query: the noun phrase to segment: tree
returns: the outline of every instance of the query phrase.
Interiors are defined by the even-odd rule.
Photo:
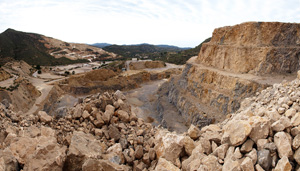
[[[75,73],[75,71],[72,71],[72,75],[76,74]]]
[[[38,74],[41,74],[43,72],[40,70],[38,70]]]
[[[36,65],[36,69],[39,70],[41,69],[40,65]]]

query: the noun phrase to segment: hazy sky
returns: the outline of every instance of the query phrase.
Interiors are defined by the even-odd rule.
[[[163,44],[177,45],[183,47],[193,47],[197,45],[207,38],[211,36],[214,28],[224,26],[237,24],[248,21],[269,21],[292,22],[300,22],[300,0],[0,0],[0,32],[4,31],[8,28],[12,28],[21,31],[38,33],[65,41],[71,42],[88,43],[105,42],[119,44],[135,44],[140,43]]]

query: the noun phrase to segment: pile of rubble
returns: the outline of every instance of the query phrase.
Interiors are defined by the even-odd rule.
[[[12,112],[12,106],[8,104],[1,105],[0,116],[0,170],[89,170],[133,170],[137,171],[156,170],[169,170],[173,171],[182,170],[272,170],[299,170],[300,158],[300,78],[289,83],[284,82],[257,93],[256,97],[248,98],[242,102],[240,110],[230,116],[223,123],[209,125],[200,129],[192,124],[185,134],[178,134],[159,127],[157,128],[137,117],[126,102],[125,96],[119,91],[112,94],[107,93],[90,96],[79,100],[77,104],[67,110],[65,115],[50,116],[41,110],[37,115],[23,116],[21,112],[17,113]]]

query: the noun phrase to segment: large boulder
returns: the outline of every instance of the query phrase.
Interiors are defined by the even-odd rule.
[[[155,147],[156,153],[157,158],[161,158],[161,157],[173,163],[174,165],[179,167],[181,164],[181,163],[179,159],[180,155],[183,150],[184,136],[178,135],[177,134],[168,132],[164,130],[160,130],[156,135],[155,139],[156,143]]]
[[[92,158],[97,158],[101,157],[102,153],[103,153],[104,149],[102,149],[101,142],[94,137],[93,135],[84,133],[80,131],[75,131],[73,134],[67,155],[66,161],[64,167],[65,170],[75,171],[77,170],[81,170],[82,166],[87,159]]]
[[[230,120],[224,127],[224,133],[222,137],[222,141],[228,141],[231,145],[236,146],[243,144],[243,143],[247,138],[251,132],[252,128],[250,124],[246,121],[242,120]]]
[[[277,132],[274,136],[274,142],[277,148],[279,157],[281,158],[285,156],[287,157],[291,157],[293,154],[292,148],[291,147],[292,143],[292,139],[290,135],[284,132]]]

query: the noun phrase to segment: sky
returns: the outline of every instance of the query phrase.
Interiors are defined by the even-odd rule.
[[[84,43],[94,43],[133,44],[145,43],[156,44],[165,44],[174,45],[182,47],[195,47],[207,38],[211,36],[214,29],[219,27],[228,26],[250,21],[276,21],[283,22],[300,23],[300,0],[0,0],[0,33],[10,28],[20,31],[37,33],[69,42]]]

